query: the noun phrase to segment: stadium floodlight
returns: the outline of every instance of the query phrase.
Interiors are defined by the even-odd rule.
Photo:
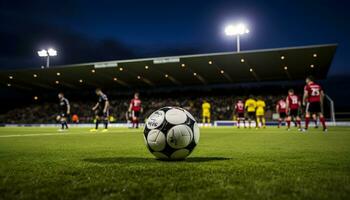
[[[44,49],[43,49],[37,52],[39,57],[46,57],[47,61],[46,63],[46,67],[49,68],[50,62],[50,57],[55,56],[57,56],[57,51],[55,49],[51,48],[47,49],[48,50]]]
[[[234,25],[229,25],[225,28],[225,32],[227,36],[236,36],[237,42],[237,52],[240,52],[240,35],[242,35],[246,34],[250,32],[248,28],[245,27],[247,26],[241,23],[240,24]]]

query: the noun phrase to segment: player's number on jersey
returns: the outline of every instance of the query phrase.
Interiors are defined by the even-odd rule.
[[[320,94],[320,92],[318,88],[311,88],[311,96],[319,96]]]
[[[292,104],[297,104],[298,102],[298,98],[293,96],[291,99],[292,100]]]

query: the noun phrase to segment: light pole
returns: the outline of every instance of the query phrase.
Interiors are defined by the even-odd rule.
[[[48,50],[44,49],[37,52],[40,58],[41,57],[46,57],[46,67],[49,68],[50,64],[50,57],[53,56],[57,56],[57,51],[55,49],[51,48],[47,49]]]
[[[249,33],[249,28],[248,30],[244,24],[239,24],[237,25],[229,25],[225,28],[225,32],[227,36],[236,36],[237,42],[237,52],[240,52],[240,35],[241,35]]]

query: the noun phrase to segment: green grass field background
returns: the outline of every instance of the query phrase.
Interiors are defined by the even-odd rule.
[[[89,133],[87,128],[73,128],[67,133],[59,133],[53,128],[0,128],[0,199],[350,199],[350,128],[331,128],[327,134],[319,130],[310,129],[306,134],[294,130],[288,131],[271,127],[263,130],[228,128],[202,128],[200,142],[195,150],[186,161],[169,162],[159,161],[153,158],[144,145],[142,130],[134,130],[119,128],[112,129],[107,133]]]

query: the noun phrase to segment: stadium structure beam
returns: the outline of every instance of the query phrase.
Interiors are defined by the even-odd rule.
[[[143,77],[141,77],[141,80],[147,84],[151,86],[155,86],[155,84],[148,79]]]
[[[124,81],[122,80],[116,79],[118,80],[115,80],[117,83],[121,85],[126,87],[130,87],[130,85]]]
[[[291,79],[292,81],[292,78],[288,70],[287,69],[283,70],[285,71],[285,73],[290,81]]]
[[[197,73],[195,76],[201,83],[202,81],[202,84],[206,85],[207,83],[207,82],[201,75]]]
[[[171,82],[177,85],[182,85],[182,83],[181,82],[177,80],[173,77],[169,75],[168,78]]]
[[[233,82],[233,80],[229,74],[224,72],[222,75],[226,78],[226,80],[230,81],[228,82]],[[220,71],[221,74],[221,70],[224,70],[220,68],[215,61],[211,61],[211,65],[215,66],[216,67],[218,71]]]
[[[77,89],[79,88],[74,85],[63,81],[60,81],[60,84],[69,88],[73,89]]]

